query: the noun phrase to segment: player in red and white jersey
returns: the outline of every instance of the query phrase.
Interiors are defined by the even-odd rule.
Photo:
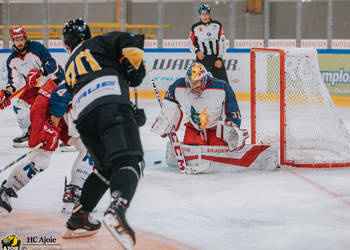
[[[30,117],[29,112],[30,107],[35,102],[40,87],[43,91],[47,92],[45,84],[50,81],[54,89],[64,78],[64,74],[63,69],[50,54],[44,45],[36,41],[29,40],[26,32],[23,27],[16,27],[11,30],[10,34],[13,44],[13,51],[7,59],[8,82],[5,89],[0,90],[0,110],[11,104],[11,99],[9,98],[15,91],[20,89],[25,86],[24,90],[19,96],[13,107],[16,114],[18,123],[23,132],[22,136],[18,137],[13,140],[13,147],[19,147],[26,146],[29,136]]]
[[[45,143],[42,147],[35,151],[29,157],[25,158],[13,167],[11,172],[7,178],[2,183],[0,187],[0,215],[6,214],[12,212],[11,198],[17,198],[19,191],[23,188],[36,176],[43,171],[47,169],[50,163],[53,151],[57,148],[59,140],[68,145],[74,146],[78,152],[77,156],[72,166],[71,176],[71,180],[69,184],[65,183],[65,189],[63,197],[63,205],[62,212],[71,212],[75,202],[79,201],[82,187],[86,179],[92,171],[93,162],[86,148],[82,142],[70,116],[69,107],[72,97],[65,87],[65,84],[62,84],[54,90],[47,89],[47,95],[44,96],[38,95],[40,106],[34,106],[31,110],[31,118],[35,113],[35,118],[40,122],[33,125],[38,127],[30,136],[29,143],[39,144],[41,142]]]
[[[189,46],[192,52],[196,53],[196,61],[204,65],[209,72],[211,72],[214,77],[221,79],[229,83],[225,67],[223,63],[223,57],[226,51],[225,42],[225,38],[223,28],[220,22],[210,18],[210,13],[211,9],[209,5],[205,4],[201,4],[198,10],[200,21],[192,25],[190,32],[189,41]]]

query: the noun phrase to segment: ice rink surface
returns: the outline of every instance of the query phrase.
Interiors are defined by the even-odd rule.
[[[307,169],[285,168],[273,170],[235,169],[231,171],[221,172],[219,168],[215,173],[189,176],[181,174],[176,168],[170,168],[165,165],[165,147],[167,140],[159,137],[148,131],[159,110],[157,100],[139,100],[140,107],[145,108],[148,119],[146,125],[140,129],[144,147],[146,166],[144,177],[140,182],[135,196],[129,208],[127,216],[130,224],[136,229],[161,235],[181,242],[199,249],[223,250],[227,249],[244,250],[307,250],[313,249],[322,250],[350,250],[350,168],[326,169]],[[64,176],[70,177],[70,170],[77,152],[54,152],[49,169],[38,175],[18,193],[19,198],[12,201],[14,209],[32,211],[53,215],[60,213],[63,190]],[[0,153],[2,166],[6,165],[29,149],[12,149],[12,139],[20,134],[12,108],[0,111]],[[249,103],[240,103],[243,120],[242,127],[249,128]],[[98,205],[96,217],[101,217],[109,202],[109,193],[107,193]],[[348,128],[350,128],[350,107],[337,107]],[[0,182],[10,173],[10,169],[0,175]],[[154,165],[153,162],[160,160],[162,164]]]

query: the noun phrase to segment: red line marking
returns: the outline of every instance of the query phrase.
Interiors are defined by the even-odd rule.
[[[288,173],[292,174],[308,183],[312,185],[318,189],[325,192],[331,196],[335,198],[339,199],[345,204],[350,206],[350,201],[347,200],[342,197],[346,196],[348,195],[342,194],[338,194],[334,192],[333,192],[312,180],[295,171],[291,169],[285,168],[285,169]]]

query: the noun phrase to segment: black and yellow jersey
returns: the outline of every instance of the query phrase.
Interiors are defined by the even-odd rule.
[[[143,52],[144,36],[121,32],[116,31],[91,38],[83,42],[73,50],[65,66],[65,78],[68,91],[72,94],[73,98],[72,104],[73,108],[73,118],[80,119],[97,106],[109,103],[117,103],[130,105],[129,90],[129,85],[125,79],[126,75],[126,67],[120,60],[125,57],[136,68],[143,67]]]

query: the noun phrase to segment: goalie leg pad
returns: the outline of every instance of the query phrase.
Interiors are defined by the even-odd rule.
[[[204,161],[199,157],[193,160],[187,161],[187,167],[180,171],[185,174],[197,174],[205,172],[211,167],[211,163],[208,161]],[[166,162],[169,167],[178,167],[178,163],[176,157],[174,153],[174,150],[170,142],[167,143],[166,158]],[[193,158],[193,156],[200,156],[201,154],[201,147],[199,146],[187,145],[182,144],[182,147],[184,151],[185,156],[189,159]]]
[[[162,136],[165,134],[169,134],[173,127],[175,127],[175,131],[177,131],[181,123],[181,122],[183,115],[183,114],[177,103],[165,99],[161,110],[159,114],[151,128],[151,131],[157,134]]]
[[[17,191],[18,191],[31,181],[32,178],[38,173],[42,172],[48,167],[52,151],[47,151],[42,149],[38,149],[38,150],[34,152],[29,159],[24,160],[14,168],[7,179],[6,186],[8,188],[10,187]]]
[[[166,164],[170,167],[178,167],[178,163],[176,158],[172,144],[168,140],[166,147]]]

